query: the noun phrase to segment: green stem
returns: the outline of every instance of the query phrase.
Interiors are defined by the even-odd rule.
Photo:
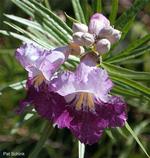
[[[40,139],[34,149],[29,156],[29,158],[37,158],[38,155],[42,149],[43,146],[46,141],[50,135],[52,130],[50,123],[47,121],[44,128],[41,136]]]
[[[78,142],[78,157],[80,158],[84,158],[85,150],[85,145],[79,141]]]

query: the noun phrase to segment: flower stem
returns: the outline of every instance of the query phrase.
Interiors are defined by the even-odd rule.
[[[80,158],[84,158],[85,150],[85,145],[79,141],[78,142],[78,157]]]
[[[51,133],[52,129],[50,123],[47,121],[45,125],[41,136],[40,139],[36,145],[34,149],[29,156],[29,158],[37,158],[38,155],[42,149],[43,146],[46,140],[47,140]]]

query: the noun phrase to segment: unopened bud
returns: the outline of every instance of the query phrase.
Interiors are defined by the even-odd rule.
[[[108,52],[110,50],[111,42],[110,44],[109,40],[105,39],[103,39],[99,40],[96,44],[96,50],[99,54],[103,54]]]
[[[77,32],[84,32],[84,33],[88,32],[88,26],[84,25],[86,24],[78,23],[73,23],[72,29],[74,33]]]
[[[84,46],[89,46],[93,44],[95,40],[94,41],[94,36],[92,34],[88,33],[84,33],[82,36],[82,39],[84,43]]]
[[[78,56],[84,53],[85,52],[84,48],[80,46],[75,43],[71,43],[67,46],[69,46],[69,54],[73,55]]]
[[[113,30],[115,30],[110,26],[108,27],[104,27],[100,32],[98,36],[101,38],[103,37],[107,37],[113,34]]]
[[[83,42],[82,35],[85,33],[81,32],[77,32],[73,34],[73,42],[79,45],[83,46],[84,44],[84,40]]]
[[[113,30],[112,35],[111,35],[107,38],[111,43],[112,44],[113,44],[118,41],[120,40],[121,36],[122,33],[118,30],[114,29]]]

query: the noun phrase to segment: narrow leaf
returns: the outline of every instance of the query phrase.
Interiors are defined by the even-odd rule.
[[[119,76],[125,77],[130,79],[141,80],[150,80],[150,73],[146,72],[140,72],[131,70],[124,68],[111,64],[104,62],[103,61],[102,65],[109,73],[118,75]]]
[[[150,95],[150,88],[146,87],[143,85],[137,82],[130,79],[121,77],[120,76],[112,75],[111,73],[111,79],[112,79],[115,81],[113,82],[118,81],[122,83],[123,83],[123,84],[135,89],[136,90],[137,90],[145,94],[146,95]]]
[[[150,2],[150,0],[135,0],[132,6],[118,18],[115,24],[115,28],[116,27],[120,30],[121,30],[128,24],[129,20],[130,19],[131,19],[136,16],[139,11],[147,4]]]
[[[72,33],[72,31],[70,27],[63,21],[55,14],[50,10],[45,7],[36,1],[35,0],[31,0],[31,2],[32,2],[40,9],[46,14],[50,16],[56,23],[57,21],[57,25],[58,24],[64,29],[71,35]]]
[[[109,57],[105,59],[106,61],[111,63],[115,63],[123,61],[127,61],[128,59],[132,59],[139,56],[149,52],[150,50],[150,45],[145,46],[134,50],[133,49],[130,53],[124,54],[126,53],[122,54],[119,54],[113,57]]]
[[[32,152],[29,156],[29,158],[37,158],[38,156],[38,155],[42,149],[44,144],[50,135],[52,130],[51,128],[52,128],[49,122],[47,121],[43,130],[43,132],[40,139]]]
[[[110,61],[121,57],[125,57],[123,56],[131,53],[132,53],[133,50],[141,46],[149,41],[150,41],[150,35],[145,35],[147,36],[142,37],[144,38],[138,39],[133,42],[124,50],[120,52],[117,56],[113,57],[112,57]]]
[[[98,13],[102,12],[102,0],[93,0],[92,4],[93,2],[93,8],[94,12],[100,12]]]
[[[27,14],[32,17],[34,17],[33,11],[34,12],[32,8],[28,6],[19,0],[10,0],[21,9]]]
[[[48,49],[53,48],[50,44],[47,43],[40,39],[39,39],[35,36],[29,32],[24,30],[16,25],[15,25],[11,23],[5,22],[5,24],[6,24],[13,28],[14,29],[15,29],[21,33],[25,35],[26,35],[39,44],[44,47]]]
[[[80,4],[80,1],[78,0],[71,0],[73,7],[76,19],[82,23],[86,24],[86,22],[82,8]]]
[[[32,43],[39,46],[37,43],[29,38],[28,38],[23,35],[18,34],[16,33],[3,30],[0,30],[0,34],[2,34],[6,36],[10,36],[20,40],[26,43]]]
[[[125,128],[126,126],[126,128],[130,133],[136,141],[141,148],[148,158],[150,158],[150,157],[143,145],[135,133],[126,121]]]
[[[109,19],[110,19],[111,24],[114,24],[117,14],[118,10],[118,0],[111,0],[112,4],[111,5],[111,11]]]

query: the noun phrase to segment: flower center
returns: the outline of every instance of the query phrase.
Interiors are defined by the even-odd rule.
[[[91,111],[93,111],[95,106],[94,107],[94,103],[93,99],[92,94],[84,92],[80,93],[80,94],[78,99],[75,100],[77,100],[75,105],[76,109],[77,110],[81,110],[82,108],[85,109],[86,108],[87,110],[87,108]]]
[[[45,78],[42,73],[40,73],[34,77],[33,82],[35,86],[35,87],[39,87],[45,79]]]

